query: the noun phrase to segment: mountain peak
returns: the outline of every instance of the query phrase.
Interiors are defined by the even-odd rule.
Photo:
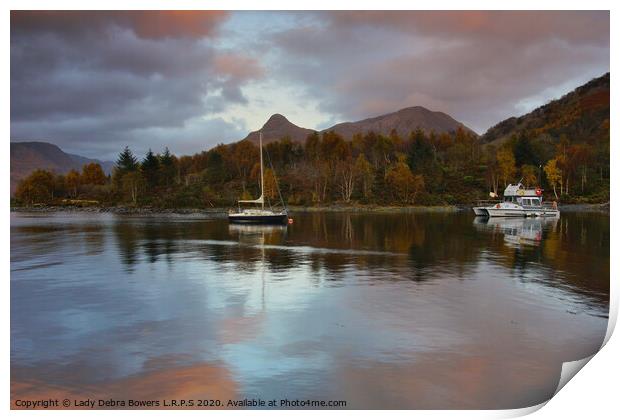
[[[446,113],[430,110],[422,106],[411,106],[391,113],[369,118],[355,122],[348,122],[337,124],[327,130],[332,130],[346,138],[350,138],[357,133],[366,133],[370,131],[386,135],[393,129],[403,138],[407,138],[411,132],[419,128],[426,132],[434,131],[439,133],[444,132],[455,132],[459,127],[475,134],[475,132],[456,120]]]
[[[271,115],[263,127],[264,128],[275,124],[290,123],[290,122],[284,115],[277,113],[272,115]]]
[[[244,140],[248,140],[258,145],[259,135],[259,131],[261,131],[263,135],[263,144],[267,144],[271,142],[279,140],[284,137],[290,137],[291,140],[297,142],[304,142],[306,138],[313,130],[300,127],[289,121],[284,115],[276,113],[276,114],[271,115],[262,128],[258,131],[251,132]]]
[[[433,131],[438,132],[454,132],[460,127],[472,133],[474,131],[445,113],[430,110],[422,106],[411,106],[394,112],[354,122],[346,122],[337,124],[323,131],[334,131],[349,140],[354,134],[360,133],[364,134],[370,131],[388,136],[393,128],[402,138],[407,138],[411,132],[419,128],[427,132]],[[284,115],[276,113],[270,116],[261,129],[264,144],[279,140],[284,137],[288,137],[293,141],[303,143],[309,134],[315,131],[300,127],[289,121]],[[253,131],[243,140],[249,140],[258,145],[259,131]]]

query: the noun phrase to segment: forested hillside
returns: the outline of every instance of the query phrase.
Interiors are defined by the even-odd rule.
[[[394,126],[388,135],[371,131],[344,136],[333,131],[311,132],[302,143],[285,136],[264,146],[266,195],[272,202],[277,200],[276,175],[285,200],[291,205],[366,204],[389,205],[424,205],[467,204],[488,197],[489,191],[502,192],[505,185],[522,179],[527,186],[543,186],[546,198],[558,199],[562,202],[608,202],[609,196],[609,73],[586,84],[558,100],[541,107],[526,115],[501,122],[480,137],[461,125],[451,132],[439,132],[418,128],[402,136]],[[232,144],[218,146],[191,156],[173,156],[167,149],[158,154],[150,152],[140,160],[127,148],[120,153],[113,175],[107,178],[91,164],[80,173],[73,171],[65,176],[45,171],[37,171],[19,185],[15,197],[17,203],[27,204],[58,202],[63,199],[94,200],[103,205],[115,204],[162,207],[208,207],[231,206],[240,198],[258,197],[259,153],[257,145],[248,139]]]

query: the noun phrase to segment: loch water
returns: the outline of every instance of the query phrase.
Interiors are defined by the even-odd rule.
[[[11,398],[78,398],[154,400],[191,399],[222,400],[236,399],[343,400],[350,409],[454,408],[473,409],[518,408],[537,404],[552,396],[557,386],[563,362],[584,358],[599,350],[607,329],[609,298],[609,214],[564,212],[559,219],[477,219],[467,212],[360,213],[326,212],[293,213],[294,224],[280,227],[230,225],[224,216],[138,216],[60,212],[56,213],[12,213],[10,258]]]

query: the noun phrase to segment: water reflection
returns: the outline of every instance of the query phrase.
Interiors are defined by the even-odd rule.
[[[243,397],[348,399],[351,408],[514,408],[539,402],[553,393],[562,362],[585,357],[598,348],[606,330],[609,290],[609,216],[593,214],[564,214],[556,222],[534,219],[475,221],[467,214],[426,213],[395,214],[298,213],[292,226],[275,227],[230,225],[222,218],[147,217],[119,217],[111,215],[11,215],[11,396],[40,395],[56,390],[81,395],[85,389],[107,397],[117,385],[139,395],[161,395],[159,380],[177,378],[180,388],[200,393],[209,383],[188,373],[195,366],[226,386],[227,394]]]
[[[491,218],[485,217],[477,217],[473,220],[475,226],[492,234],[503,234],[505,242],[507,246],[515,247],[528,246],[539,246],[543,239],[543,231],[554,231],[558,223],[558,218],[533,218],[495,217]]]

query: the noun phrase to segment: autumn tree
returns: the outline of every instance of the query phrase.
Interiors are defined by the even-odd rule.
[[[274,170],[270,168],[266,168],[264,172],[264,193],[265,197],[269,200],[277,200],[278,196],[278,190],[277,181]]]
[[[358,183],[361,187],[361,191],[362,195],[365,199],[369,199],[372,194],[372,187],[374,180],[374,172],[372,166],[368,161],[363,153],[360,153],[355,161],[354,167],[354,171],[355,177]]]
[[[528,187],[536,185],[538,179],[537,174],[537,167],[532,165],[526,164],[521,167],[521,175],[524,185]]]
[[[82,167],[82,172],[80,178],[81,184],[88,185],[104,185],[106,182],[106,176],[101,167],[98,163],[92,162],[87,164]]]
[[[351,201],[351,197],[353,193],[355,182],[355,167],[352,158],[348,156],[348,158],[337,161],[336,172],[340,194],[342,200],[347,203]]]
[[[275,173],[272,168],[265,168],[263,174],[263,178],[264,188],[263,192],[266,199],[273,200],[278,197],[276,178]],[[260,163],[256,163],[252,169],[249,179],[253,182],[255,182],[257,187],[257,192],[260,187]],[[247,197],[252,197],[252,194],[248,193]]]
[[[560,170],[557,164],[557,159],[550,159],[544,167],[544,170],[548,183],[552,186],[556,200],[558,199],[558,195],[556,190],[556,186],[561,183],[562,175]]]
[[[570,141],[566,135],[561,135],[556,148],[557,153],[555,158],[556,164],[559,168],[562,174],[560,186],[561,194],[569,194],[569,188],[571,177],[574,171],[574,162],[571,158],[570,154],[571,146]]]
[[[312,185],[312,201],[317,202],[325,201],[329,179],[328,166],[325,160],[323,159],[325,151],[320,137],[317,132],[312,132],[306,139],[304,150],[307,162],[307,165],[304,166],[306,176],[308,180]]]
[[[592,160],[592,152],[589,146],[584,144],[578,144],[572,146],[569,150],[570,158],[579,175],[581,183],[581,192],[583,195],[587,182],[588,168]]]
[[[192,167],[193,165],[193,160],[194,160],[192,156],[181,156],[178,160],[177,171],[177,175],[178,181],[186,186],[188,186],[190,182],[190,175],[194,172]]]
[[[237,179],[241,182],[242,192],[246,191],[247,184],[254,166],[259,159],[259,152],[257,147],[253,143],[248,140],[246,140],[233,144],[230,149],[230,154],[229,158],[237,173]]]
[[[54,174],[46,170],[37,169],[19,183],[16,190],[15,195],[20,201],[29,205],[41,202],[46,202],[49,200],[53,199],[54,185]]]
[[[145,184],[144,179],[140,171],[132,171],[124,174],[121,179],[121,183],[122,189],[126,196],[130,198],[133,204],[136,205],[138,200],[140,191],[141,191]]]
[[[72,197],[77,197],[79,188],[81,183],[81,178],[80,173],[73,169],[67,173],[65,179],[66,185],[69,190]]]
[[[60,174],[59,174],[54,177],[53,194],[54,197],[61,197],[66,195],[66,180],[64,175]]]
[[[390,189],[394,197],[403,203],[414,203],[417,193],[424,188],[424,180],[422,175],[414,175],[405,161],[405,156],[399,157],[397,162],[389,167],[385,174],[386,183]]]
[[[496,156],[499,174],[504,183],[505,187],[514,176],[516,172],[515,159],[511,148],[503,147],[498,151]]]

